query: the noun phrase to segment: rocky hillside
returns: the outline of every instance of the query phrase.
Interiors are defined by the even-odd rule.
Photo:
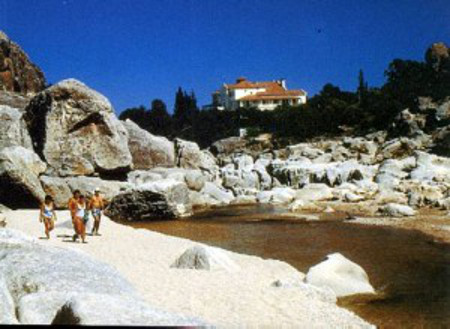
[[[22,50],[20,46],[10,40],[4,32],[0,31],[0,90],[14,92],[26,95],[38,92],[44,89],[46,85],[44,74],[36,65],[31,62],[26,53]]]

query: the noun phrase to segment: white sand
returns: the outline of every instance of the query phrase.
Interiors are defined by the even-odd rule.
[[[230,258],[239,265],[240,270],[230,271],[223,269],[215,269],[211,271],[178,269],[170,268],[171,264],[188,248],[199,243],[169,236],[143,229],[136,229],[115,223],[107,218],[103,218],[101,229],[102,237],[87,237],[88,244],[72,243],[70,237],[73,233],[68,211],[58,212],[58,222],[50,240],[40,239],[39,243],[82,250],[97,259],[113,265],[126,278],[133,284],[145,300],[152,304],[175,313],[198,317],[209,323],[220,326],[319,327],[364,327],[369,325],[349,311],[338,307],[333,303],[320,298],[309,289],[297,287],[274,287],[270,285],[277,279],[302,279],[304,275],[286,263],[274,260],[264,260],[258,257],[229,253]],[[7,227],[20,230],[32,236],[44,237],[44,226],[38,220],[38,211],[34,210],[7,212]]]

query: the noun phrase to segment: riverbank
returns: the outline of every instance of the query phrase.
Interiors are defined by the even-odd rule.
[[[450,243],[450,212],[447,210],[442,210],[434,208],[422,208],[417,210],[415,216],[395,217],[384,216],[380,215],[374,216],[373,205],[365,203],[353,203],[353,204],[337,202],[317,202],[316,205],[322,211],[306,211],[294,214],[295,217],[300,218],[323,220],[344,220],[350,224],[380,225],[405,229],[412,230],[416,230],[431,236],[437,242]],[[332,212],[325,212],[321,209],[332,209]]]
[[[219,326],[277,326],[300,327],[371,327],[368,323],[361,319],[351,312],[337,306],[329,294],[317,290],[307,285],[288,285],[280,287],[272,286],[273,282],[280,280],[284,282],[300,282],[304,275],[288,264],[277,260],[263,260],[262,258],[223,251],[236,267],[227,269],[223,268],[215,268],[210,271],[198,270],[186,270],[171,268],[172,264],[185,250],[199,243],[146,230],[136,229],[115,223],[106,218],[102,221],[101,237],[87,237],[88,244],[72,243],[70,237],[72,230],[68,212],[62,210],[58,215],[58,222],[50,240],[38,239],[39,244],[79,250],[113,266],[129,281],[133,284],[144,300],[165,310],[178,314],[197,317],[208,323]],[[38,222],[38,213],[35,209],[6,212],[7,228],[17,229],[36,238],[43,237],[43,225]]]

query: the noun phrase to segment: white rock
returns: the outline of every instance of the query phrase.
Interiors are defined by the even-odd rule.
[[[80,319],[80,324],[90,325],[94,324],[125,325],[175,325],[198,324],[197,321],[159,310],[143,302],[134,289],[117,271],[110,266],[92,259],[82,252],[42,245],[20,232],[6,229],[0,231],[0,295],[2,299],[0,306],[0,319],[2,324],[12,323],[31,324],[51,324],[57,313],[63,305],[71,305],[73,313]]]
[[[397,204],[393,203],[389,203],[379,209],[381,213],[387,216],[394,217],[414,216],[416,214],[415,210],[410,207],[406,205]]]
[[[300,199],[306,201],[320,201],[329,200],[333,198],[333,194],[331,188],[324,184],[310,184],[301,189],[296,191],[296,195],[295,197],[296,199]]]
[[[228,256],[224,250],[217,248],[206,246],[198,245],[188,249],[179,257],[175,261],[171,266],[173,268],[184,269],[209,270],[218,270],[235,271],[239,270],[239,266]]]
[[[201,191],[202,194],[205,194],[218,201],[221,203],[226,204],[230,203],[234,198],[234,197],[233,193],[222,188],[217,186],[216,184],[210,182],[206,182],[202,190]]]
[[[374,289],[370,283],[367,274],[361,266],[349,260],[339,253],[335,253],[327,256],[326,260],[310,268],[306,275],[305,282],[320,287],[327,287],[334,291],[337,297],[341,297],[361,293],[375,293]]]

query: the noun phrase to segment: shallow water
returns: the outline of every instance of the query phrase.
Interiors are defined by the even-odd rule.
[[[322,261],[327,254],[339,252],[365,269],[373,286],[378,290],[383,292],[383,298],[369,301],[350,299],[341,300],[340,304],[354,311],[366,320],[383,328],[446,328],[450,328],[450,245],[435,243],[432,238],[420,232],[386,227],[359,225],[340,222],[307,222],[296,219],[283,218],[281,214],[286,210],[269,206],[244,206],[223,208],[205,212],[188,219],[140,223],[132,223],[133,227],[144,228],[205,243],[238,252],[286,261],[301,271],[306,273],[309,267]]]

